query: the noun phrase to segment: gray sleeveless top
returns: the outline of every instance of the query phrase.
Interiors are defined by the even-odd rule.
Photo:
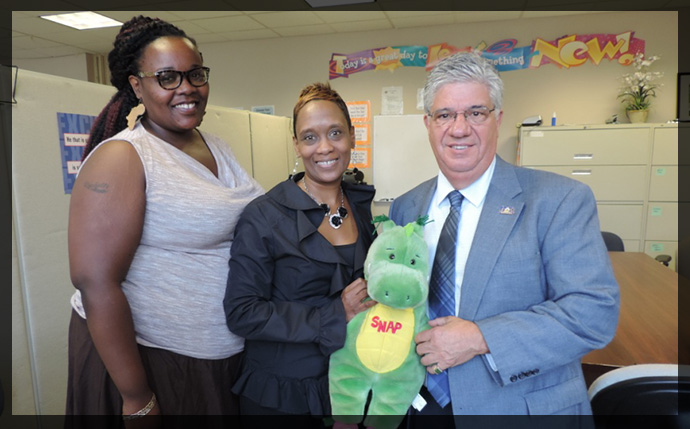
[[[229,357],[243,350],[244,340],[228,331],[225,318],[223,304],[228,275],[228,262],[236,223],[246,204],[263,193],[261,187],[238,163],[228,145],[217,137],[204,133],[202,135],[215,159],[218,169],[218,177],[191,156],[149,133],[139,122],[133,130],[126,129],[110,139],[129,141],[141,157],[146,177],[146,207],[142,238],[122,287],[131,308],[138,344],[164,349],[187,356],[204,359],[219,359]],[[72,307],[85,318],[79,291],[72,297]]]

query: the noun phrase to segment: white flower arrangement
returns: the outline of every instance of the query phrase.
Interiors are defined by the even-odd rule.
[[[663,76],[663,72],[652,72],[648,70],[653,63],[661,57],[657,56],[651,56],[645,59],[644,53],[637,53],[633,59],[633,66],[636,71],[622,76],[622,79],[625,85],[618,97],[622,99],[621,102],[627,103],[625,107],[626,111],[635,110],[646,110],[650,108],[652,98],[656,96],[655,90],[662,85],[651,83]]]

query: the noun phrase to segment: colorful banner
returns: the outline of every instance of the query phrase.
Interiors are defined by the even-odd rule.
[[[387,70],[392,71],[400,67],[424,67],[428,72],[439,60],[458,52],[469,52],[474,51],[491,61],[499,72],[526,69],[532,69],[551,64],[563,68],[576,67],[588,62],[598,65],[603,59],[616,60],[623,66],[630,65],[635,54],[644,53],[645,41],[634,37],[634,31],[619,34],[567,35],[551,41],[536,38],[530,46],[517,47],[517,39],[503,39],[488,46],[483,42],[475,47],[457,47],[444,43],[427,46],[401,46],[377,48],[350,54],[332,54],[329,66],[329,79],[348,77],[352,74],[368,70]]]
[[[81,164],[81,160],[91,127],[96,117],[87,115],[63,113],[57,113],[59,140],[61,151],[64,188],[65,194],[71,194],[72,188]]]
[[[553,41],[545,41],[537,38],[532,45],[533,54],[530,63],[530,68],[536,68],[548,64],[554,64],[559,67],[567,68],[579,66],[589,61],[597,65],[606,57],[609,61],[616,60],[622,65],[626,66],[631,64],[634,57],[637,53],[644,53],[645,41],[633,37],[634,32],[628,32],[617,35],[607,34],[583,35],[573,35],[565,36]]]
[[[367,70],[387,70],[392,71],[400,67],[424,67],[427,61],[427,47],[423,46],[400,46],[396,47],[390,47],[378,48],[359,52],[352,54],[332,54],[329,66],[329,78],[334,79],[338,77],[347,77],[351,74]]]

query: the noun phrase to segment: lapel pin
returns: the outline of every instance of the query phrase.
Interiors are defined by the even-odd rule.
[[[515,211],[513,207],[503,206],[499,211],[500,214],[507,215],[512,215],[516,212]]]

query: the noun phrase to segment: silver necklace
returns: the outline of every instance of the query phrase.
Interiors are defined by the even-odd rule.
[[[344,205],[344,194],[341,185],[340,190],[341,202],[339,207],[337,209],[336,213],[331,214],[330,206],[327,204],[319,202],[313,195],[310,191],[307,186],[306,175],[303,182],[304,183],[304,187],[309,196],[323,209],[325,213],[324,217],[330,217],[328,222],[331,227],[335,229],[339,229],[341,227],[344,220],[348,216],[348,212]]]

